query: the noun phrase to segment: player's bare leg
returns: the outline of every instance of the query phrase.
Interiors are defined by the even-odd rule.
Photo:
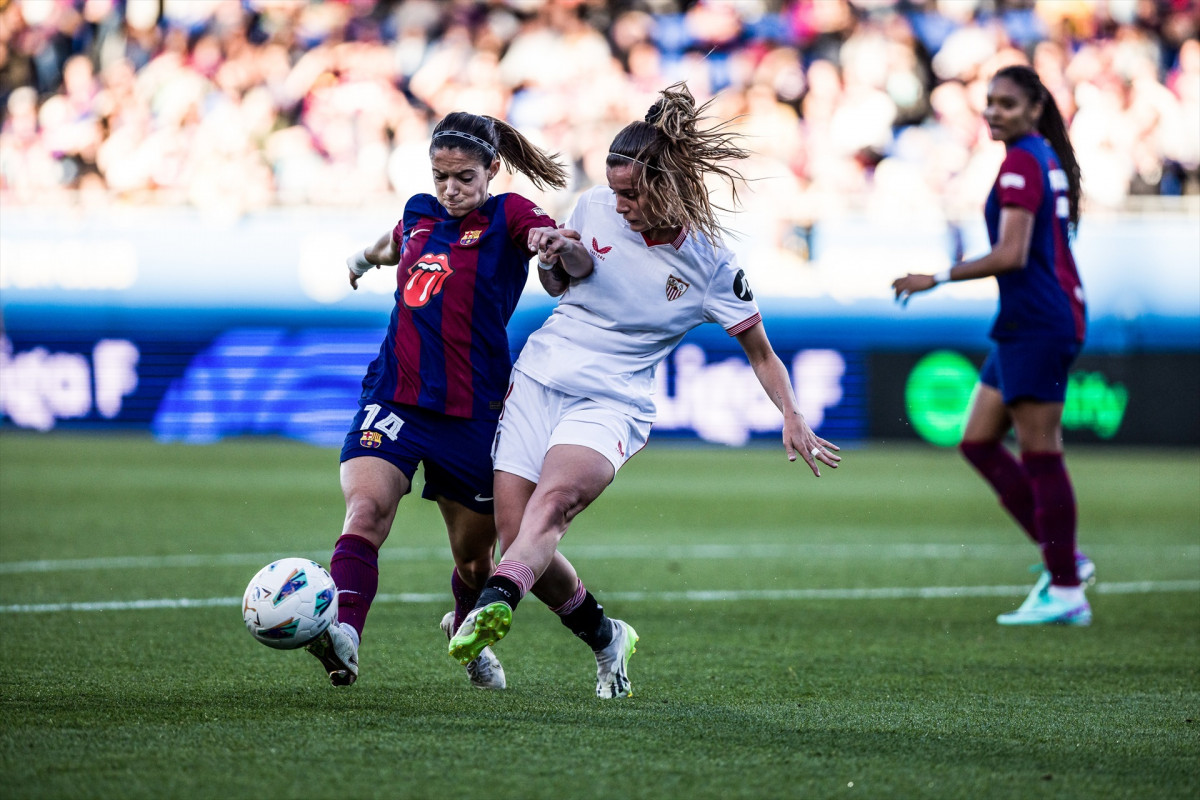
[[[564,444],[551,447],[547,453],[541,477],[526,506],[516,538],[504,553],[504,560],[514,560],[529,566],[536,578],[541,576],[552,563],[559,542],[574,518],[594,501],[611,482],[615,475],[614,468],[606,457],[588,447]]]
[[[521,560],[528,557],[541,571],[529,587],[509,580],[508,592],[518,599],[529,590],[550,607],[570,630],[593,650],[597,661],[597,694],[601,697],[628,696],[632,690],[625,670],[637,643],[637,633],[626,623],[608,618],[594,596],[586,590],[570,562],[557,551],[557,545],[573,518],[591,503],[612,480],[615,471],[606,458],[588,447],[560,445],[550,449],[543,467],[544,480],[537,484],[510,473],[499,471],[495,474],[497,525],[504,556],[498,575],[509,561],[515,577],[533,581],[535,568]],[[511,622],[512,605],[504,601],[485,603],[481,597],[479,612],[457,636],[460,648],[474,646],[475,642],[505,635]]]
[[[557,544],[572,519],[598,496],[616,474],[607,459],[589,448],[575,445],[556,445],[547,454],[539,483],[529,492],[527,479],[511,487],[507,473],[497,472],[495,489],[500,502],[502,540],[512,539],[496,572],[488,582],[475,610],[469,614],[451,641],[449,654],[461,663],[467,663],[486,647],[496,643],[507,634],[512,621],[512,610],[555,561]],[[528,498],[515,537],[511,536],[519,502],[528,493]],[[563,580],[565,559],[550,576]],[[505,491],[515,487],[514,498],[505,498]]]
[[[538,484],[511,473],[499,471],[494,476],[495,496],[495,515],[497,532],[501,553],[506,553],[518,534],[527,505]],[[578,575],[569,561],[556,550],[550,563],[532,587],[531,592],[546,605],[553,609],[569,601],[574,594],[579,583]]]
[[[627,672],[628,663],[638,640],[637,632],[625,622],[607,617],[602,607],[577,577],[569,562],[555,549],[551,560],[531,590],[558,614],[565,625],[592,649],[597,665],[596,696],[607,699],[633,694]],[[520,531],[513,546],[506,551],[506,557],[521,561],[519,545],[530,529],[542,533],[540,553],[549,547],[551,531],[555,548],[573,517],[594,500],[612,480],[614,473],[607,459],[589,448],[562,445],[551,449],[542,474],[552,474],[559,483],[543,482],[533,494],[522,518]],[[571,489],[583,487],[582,499],[571,496]]]

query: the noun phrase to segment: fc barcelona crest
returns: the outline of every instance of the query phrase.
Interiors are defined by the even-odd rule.
[[[674,301],[683,295],[689,289],[690,284],[673,275],[669,275],[666,282],[665,292],[668,301]]]
[[[479,240],[483,232],[482,230],[468,230],[463,233],[458,243],[461,247],[469,247],[475,245]]]
[[[360,445],[369,448],[380,448],[382,440],[382,434],[375,431],[363,431],[360,440]]]

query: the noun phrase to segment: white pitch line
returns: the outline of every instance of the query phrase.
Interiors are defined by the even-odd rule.
[[[748,600],[867,600],[890,599],[942,599],[1011,596],[1019,597],[1028,591],[1028,585],[995,586],[895,587],[834,589],[671,591],[658,592],[636,591],[603,592],[603,599],[609,601],[696,602],[734,602]],[[237,597],[214,598],[167,598],[127,601],[58,603],[0,606],[0,614],[121,611],[160,609],[183,609],[217,607],[237,607],[243,600]],[[1200,592],[1200,580],[1102,582],[1090,590],[1102,594],[1138,594],[1180,592]],[[448,593],[400,593],[377,595],[375,603],[439,604],[452,602]]]
[[[645,545],[569,545],[562,550],[569,558],[586,559],[732,560],[737,559],[844,559],[925,560],[1011,558],[1030,552],[1030,546],[1017,541],[1011,544],[957,544],[901,543],[880,544],[836,543]],[[115,569],[149,569],[263,565],[281,557],[281,553],[242,553],[238,554],[187,554],[156,556],[129,556],[0,562],[0,575]],[[1200,560],[1200,545],[1099,545],[1086,548],[1090,555],[1117,557],[1135,554],[1146,559]],[[385,546],[380,553],[380,561],[431,562],[450,562],[449,547],[423,547]],[[330,553],[292,553],[326,564]]]

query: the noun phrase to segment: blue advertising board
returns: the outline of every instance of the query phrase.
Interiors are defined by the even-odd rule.
[[[49,430],[56,427],[148,427],[165,440],[204,442],[237,435],[283,435],[325,446],[339,444],[355,408],[361,376],[380,346],[396,280],[387,270],[369,273],[353,293],[346,280],[344,256],[376,236],[380,225],[350,212],[282,211],[234,221],[206,219],[184,210],[115,211],[73,219],[35,211],[6,209],[0,229],[0,419],[5,426]],[[812,426],[831,439],[910,435],[941,443],[902,402],[919,358],[945,348],[975,358],[989,347],[986,334],[995,306],[995,288],[989,280],[944,286],[900,308],[890,300],[889,279],[907,270],[934,271],[948,263],[947,230],[935,225],[879,226],[863,219],[825,222],[812,235],[809,261],[771,260],[746,241],[736,246],[758,296],[771,342],[790,370],[801,407]],[[1075,248],[1089,298],[1090,329],[1085,357],[1100,358],[1108,371],[1145,354],[1171,355],[1186,379],[1200,350],[1200,223],[1187,215],[1085,224]],[[779,435],[778,413],[762,392],[736,342],[714,325],[693,330],[659,372],[655,437],[692,437],[733,445]],[[514,352],[554,307],[533,278],[509,329]],[[1196,414],[1194,399],[1161,398],[1161,416]],[[1095,392],[1098,379],[1119,397],[1113,380],[1092,369],[1092,382],[1078,381],[1076,392]],[[1094,426],[1077,426],[1104,441],[1126,441],[1119,422],[1101,437]],[[1129,370],[1121,390],[1137,398],[1139,374]],[[900,403],[903,427],[888,425],[889,404]],[[980,229],[971,229],[963,240],[968,249],[979,246]],[[1193,427],[1174,426],[1186,442]],[[887,365],[906,363],[904,375]]]

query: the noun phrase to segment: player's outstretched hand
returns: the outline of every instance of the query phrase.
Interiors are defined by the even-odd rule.
[[[379,266],[366,259],[365,248],[353,254],[346,259],[346,263],[349,275],[349,282],[352,288],[356,291],[359,278],[368,271]]]
[[[932,289],[936,284],[934,276],[926,274],[918,274],[908,273],[904,277],[896,279],[892,284],[895,300],[902,305],[906,305],[910,297],[914,294]]]
[[[836,469],[842,459],[837,453],[840,449],[838,446],[818,436],[811,430],[801,414],[797,413],[784,421],[783,441],[789,461],[796,461],[798,454],[807,463],[816,477],[820,477],[820,463]]]

